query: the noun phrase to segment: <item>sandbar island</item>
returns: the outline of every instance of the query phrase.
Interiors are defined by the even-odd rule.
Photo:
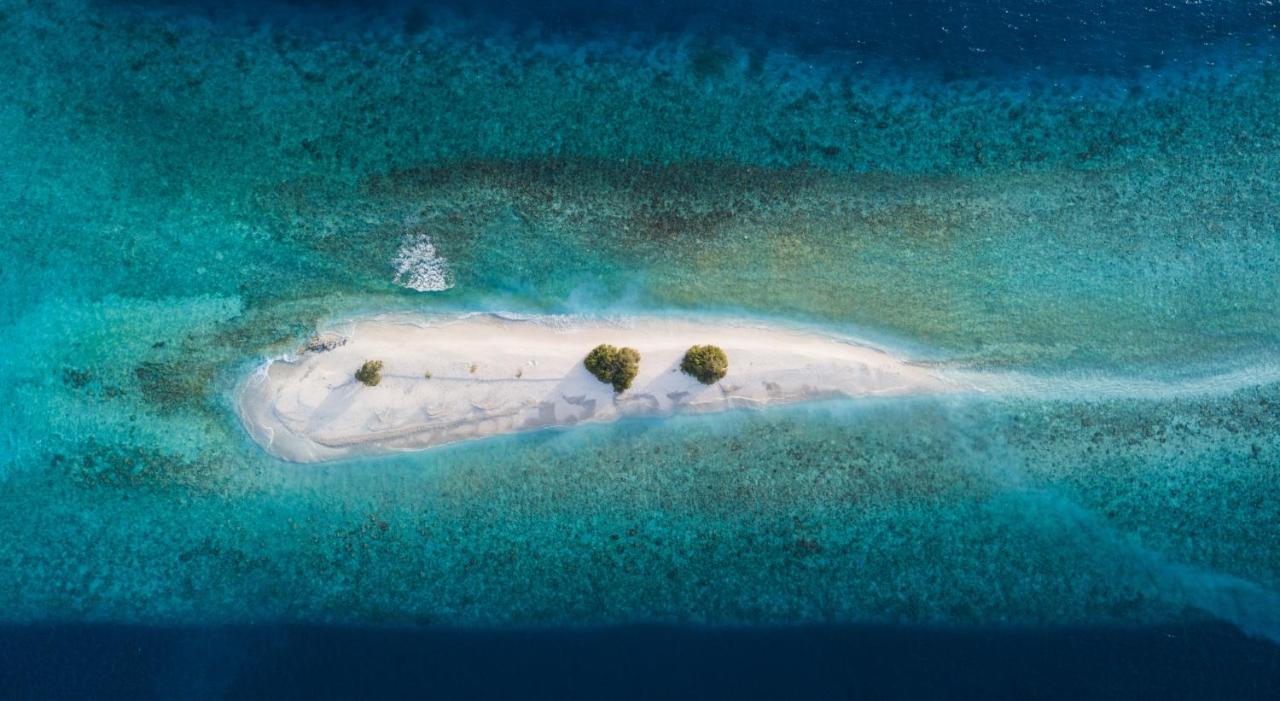
[[[650,317],[607,320],[554,317],[513,318],[490,313],[445,317],[386,316],[357,319],[334,325],[291,356],[269,360],[240,385],[236,399],[242,422],[254,439],[273,455],[295,462],[316,462],[383,453],[414,450],[484,436],[634,416],[713,411],[826,398],[948,393],[960,389],[926,367],[853,340],[804,330],[729,319]],[[589,371],[586,356],[601,343],[633,352],[624,390]],[[689,371],[690,349],[703,354],[710,346],[724,365],[700,379]]]

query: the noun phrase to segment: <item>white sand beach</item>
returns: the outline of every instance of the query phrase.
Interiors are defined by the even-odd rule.
[[[353,456],[419,449],[484,436],[630,416],[713,411],[826,398],[944,393],[960,389],[921,366],[854,340],[751,322],[655,317],[611,321],[558,318],[511,319],[492,315],[467,315],[448,318],[379,317],[351,321],[321,335],[293,357],[271,360],[239,387],[238,405],[243,423],[258,443],[275,456],[298,462],[317,462]],[[585,355],[600,342],[635,348],[641,355],[639,372],[629,390],[619,394],[589,373],[582,364]],[[716,344],[726,351],[730,366],[722,381],[705,386],[678,368],[685,351],[693,344]],[[354,372],[367,360],[383,361],[382,382],[371,388],[354,379]]]

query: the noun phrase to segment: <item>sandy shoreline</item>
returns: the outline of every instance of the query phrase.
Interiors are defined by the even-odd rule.
[[[269,453],[296,462],[317,462],[353,456],[412,450],[490,435],[630,416],[709,411],[834,397],[887,396],[950,392],[958,388],[923,368],[872,347],[818,333],[720,320],[694,320],[656,317],[633,318],[621,323],[594,320],[508,319],[488,314],[426,320],[405,317],[360,319],[324,334],[294,357],[270,361],[240,386],[237,403],[245,428]],[[642,356],[639,373],[629,390],[619,395],[587,372],[581,360],[598,342],[636,348]],[[679,362],[689,345],[714,343],[728,352],[729,373],[719,382],[706,387],[679,370]],[[368,388],[352,377],[364,360],[383,360],[382,383]]]

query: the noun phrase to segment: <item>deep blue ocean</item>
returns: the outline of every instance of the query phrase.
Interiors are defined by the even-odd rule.
[[[1152,2],[1031,0],[337,1],[0,0],[0,338],[0,698],[1280,698],[1280,151],[1280,3],[1264,0]],[[293,351],[331,320],[381,311],[618,315],[683,311],[783,320],[860,337],[941,366],[1072,388],[1056,394],[833,402],[532,432],[386,457],[319,465],[285,464],[251,442],[235,414],[235,387],[264,359]],[[447,271],[440,285],[405,284],[405,269]],[[1097,392],[1111,376],[1157,391]]]

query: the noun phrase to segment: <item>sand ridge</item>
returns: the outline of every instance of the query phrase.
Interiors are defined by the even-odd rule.
[[[236,401],[243,423],[254,439],[272,454],[291,461],[316,462],[354,456],[420,449],[483,436],[634,416],[709,411],[836,397],[891,396],[955,391],[957,387],[921,366],[856,341],[801,330],[726,319],[690,319],[654,316],[611,321],[554,317],[512,318],[484,313],[449,317],[382,317],[358,319],[324,332],[293,357],[270,360],[242,384]],[[630,389],[620,394],[588,373],[581,360],[599,342],[636,348],[641,354],[640,370]],[[691,345],[710,343],[723,347],[729,358],[729,371],[720,382],[705,386],[679,370],[680,359]],[[355,370],[366,360],[383,361],[382,382],[371,388],[354,379]]]

